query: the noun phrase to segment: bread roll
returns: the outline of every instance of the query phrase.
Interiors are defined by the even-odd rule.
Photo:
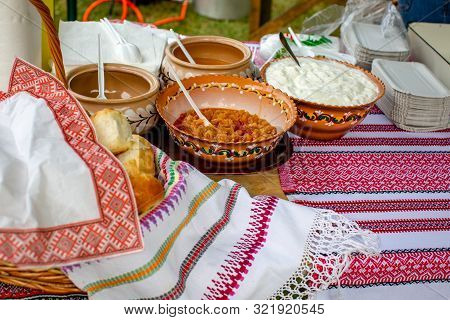
[[[130,125],[124,115],[119,111],[108,109],[103,109],[92,116],[91,118],[96,130],[98,141],[115,155],[126,151],[130,148],[132,131]]]
[[[164,189],[162,185],[158,179],[152,176],[141,176],[139,177],[130,177],[133,187],[136,201],[139,213],[146,213],[149,211],[162,201],[164,197]]]
[[[122,153],[117,156],[124,166],[130,178],[133,188],[139,212],[144,213],[148,211],[162,200],[164,195],[164,190],[162,184],[155,177],[155,168],[154,155],[151,144],[144,138],[138,135],[132,135],[130,147],[127,151]]]
[[[118,155],[117,157],[122,163],[125,167],[127,171],[130,176],[136,176],[143,175],[156,176],[155,167],[154,156],[151,144],[144,138],[138,135],[132,135],[130,141],[130,146],[128,150]]]

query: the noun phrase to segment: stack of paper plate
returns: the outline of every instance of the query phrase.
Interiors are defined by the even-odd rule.
[[[355,22],[351,24],[343,31],[342,40],[346,50],[355,57],[358,65],[368,70],[371,70],[372,61],[377,58],[398,61],[405,61],[409,55],[409,48],[407,40],[401,36],[401,30],[393,29],[386,33],[391,36],[383,36],[381,25],[368,24]]]
[[[378,59],[373,60],[372,73],[378,77],[384,82],[386,89],[384,97],[377,102],[377,106],[399,127],[405,130],[418,132],[442,130],[450,127],[450,90],[439,80],[434,75],[425,65],[415,62],[401,62]]]

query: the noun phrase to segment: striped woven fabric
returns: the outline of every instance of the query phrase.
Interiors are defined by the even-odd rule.
[[[67,274],[76,285],[86,291],[91,299],[239,299],[298,298],[316,293],[337,279],[352,253],[373,254],[377,252],[377,243],[375,234],[357,228],[356,224],[329,210],[315,210],[269,196],[252,198],[241,186],[229,180],[216,183],[186,163],[173,161],[160,150],[156,150],[157,166],[159,177],[164,182],[166,194],[162,204],[140,219],[146,248],[141,253],[65,267]]]
[[[291,201],[303,205],[333,210],[358,223],[361,228],[377,233],[380,238],[382,253],[379,257],[355,256],[349,268],[340,279],[340,286],[320,294],[319,298],[368,299],[450,299],[450,184],[450,130],[426,133],[411,133],[396,128],[376,107],[363,123],[339,140],[327,142],[307,140],[295,136],[291,137],[295,152],[291,160],[279,170],[283,190]]]

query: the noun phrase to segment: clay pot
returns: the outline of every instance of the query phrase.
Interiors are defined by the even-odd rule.
[[[257,141],[233,143],[225,143],[212,140],[198,138],[182,131],[173,125],[181,114],[192,109],[176,83],[161,91],[156,102],[158,113],[165,122],[174,141],[184,150],[194,155],[211,162],[220,163],[232,162],[237,163],[255,160],[272,151],[286,132],[294,125],[296,118],[296,108],[294,102],[285,94],[266,84],[240,77],[223,75],[204,75],[186,79],[182,81],[192,97],[201,108],[207,108],[211,107],[241,110],[245,110],[266,120],[277,129],[277,134],[269,138]]]
[[[105,108],[115,109],[121,111],[128,119],[134,132],[138,134],[142,134],[148,131],[157,123],[158,115],[155,106],[155,102],[160,86],[158,79],[156,77],[144,70],[126,65],[116,64],[105,64],[105,88],[107,100],[96,99],[98,92],[97,65],[92,64],[75,68],[69,72],[67,77],[69,89],[75,97],[88,112],[92,114]]]
[[[344,62],[322,57],[315,57],[309,59],[328,60],[337,62],[365,73],[376,85],[378,89],[378,93],[377,97],[368,103],[360,105],[348,106],[334,106],[312,102],[292,97],[297,106],[298,116],[296,123],[290,131],[305,138],[320,140],[332,140],[340,138],[346,134],[351,129],[363,121],[375,103],[384,95],[385,89],[383,82],[371,73],[357,66]],[[267,82],[266,75],[266,70],[272,64],[282,59],[277,59],[265,64],[261,71],[261,76],[263,80]],[[290,57],[282,58],[283,59],[290,59]]]
[[[182,42],[196,63],[197,64],[190,64],[176,41],[165,49],[165,57],[163,61],[161,71],[165,82],[168,86],[176,81],[170,74],[167,64],[169,60],[181,79],[206,74],[240,75],[240,76],[253,78],[254,69],[251,63],[251,51],[245,44],[233,39],[217,36],[194,36],[183,39]]]

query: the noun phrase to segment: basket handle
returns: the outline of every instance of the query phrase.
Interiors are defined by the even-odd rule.
[[[51,55],[55,66],[56,76],[63,84],[67,89],[67,83],[65,71],[62,54],[60,43],[57,31],[52,17],[49,9],[45,3],[41,0],[29,0],[29,2],[35,6],[39,13],[43,22],[45,29],[47,33],[48,43]]]

